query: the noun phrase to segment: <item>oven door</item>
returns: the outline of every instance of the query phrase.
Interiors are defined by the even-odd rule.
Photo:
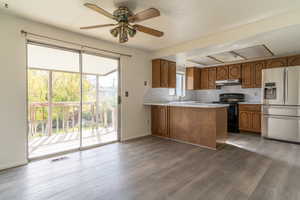
[[[300,117],[294,116],[282,116],[268,115],[264,115],[262,119],[262,133],[263,137],[288,141],[295,142],[300,142]]]

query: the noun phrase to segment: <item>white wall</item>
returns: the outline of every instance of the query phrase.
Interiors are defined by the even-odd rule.
[[[1,92],[0,105],[0,169],[11,167],[27,163],[26,146],[27,131],[26,120],[26,57],[25,38],[19,33],[23,29],[28,31],[83,44],[104,49],[112,50],[133,55],[133,58],[121,58],[121,69],[122,97],[125,91],[129,91],[129,97],[123,97],[122,106],[122,126],[121,124],[122,135],[121,139],[124,140],[145,135],[150,134],[150,116],[149,109],[143,106],[144,95],[149,86],[144,86],[144,81],[148,81],[151,86],[151,63],[149,53],[141,50],[133,49],[99,40],[49,26],[5,14],[0,12],[0,24],[1,28],[0,33],[0,63],[1,67],[0,78],[0,88]]]

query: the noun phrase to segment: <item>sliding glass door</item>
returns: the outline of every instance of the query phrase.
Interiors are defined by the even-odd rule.
[[[78,51],[67,50],[33,44],[28,44],[28,131],[28,146],[29,158],[38,157],[100,144],[118,140],[118,104],[117,100],[118,94],[118,60],[87,54],[82,54]]]
[[[83,127],[82,136],[82,146],[88,146],[117,140],[118,135],[117,133],[118,121],[118,108],[117,104],[118,92],[118,60],[87,54],[82,54],[83,68],[82,67],[83,77],[83,90],[82,129]]]

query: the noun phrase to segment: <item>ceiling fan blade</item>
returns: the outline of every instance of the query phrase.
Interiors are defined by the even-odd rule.
[[[149,8],[149,9],[142,11],[136,14],[135,15],[128,18],[129,22],[138,22],[146,20],[152,18],[160,16],[160,11],[154,8]]]
[[[97,25],[82,27],[79,28],[81,29],[87,29],[100,28],[104,27],[115,26],[115,24],[105,24],[101,25]]]
[[[136,25],[138,24],[134,25],[133,24],[134,29],[139,30],[137,31],[143,32],[157,37],[161,37],[165,34],[163,32],[147,27],[140,25]]]
[[[115,16],[103,9],[94,4],[89,3],[85,3],[84,6],[85,6],[105,16],[112,19],[115,19]]]

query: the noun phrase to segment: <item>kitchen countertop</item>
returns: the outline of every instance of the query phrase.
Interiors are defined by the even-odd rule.
[[[195,101],[184,101],[180,102],[145,102],[144,105],[153,105],[166,106],[183,107],[188,107],[205,108],[221,108],[230,106],[227,104],[220,104],[206,103],[202,103]]]

